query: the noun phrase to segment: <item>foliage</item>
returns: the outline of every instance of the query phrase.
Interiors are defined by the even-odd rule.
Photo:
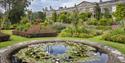
[[[62,12],[60,13],[58,18],[59,22],[66,23],[71,23],[71,17],[70,13],[66,12]]]
[[[125,18],[125,4],[117,4],[116,8],[116,12],[114,13],[114,17],[115,16],[117,20],[121,20],[125,19],[124,16]]]
[[[32,13],[32,16],[31,16],[33,20],[37,19],[41,19],[42,21],[43,22],[44,22],[46,18],[46,14],[44,12],[38,11],[40,12],[36,12]]]
[[[17,23],[17,27],[16,30],[21,31],[26,31],[31,27],[31,23],[29,23],[29,21],[28,17],[22,17],[22,19],[18,25]]]
[[[57,22],[53,24],[52,23],[52,27],[56,29],[58,33],[59,33],[69,25],[67,24],[65,24]]]
[[[3,14],[0,10],[0,20],[3,16]]]
[[[69,43],[69,44],[71,47],[68,52],[70,56],[74,58],[81,57],[88,57],[88,55],[87,54],[90,49],[87,48],[89,47],[81,43],[80,44],[78,43],[79,44],[73,43]]]
[[[38,47],[30,47],[28,48],[23,49],[16,54],[16,56],[20,59],[22,59],[22,62],[30,62],[28,63],[33,62],[40,60],[40,59],[49,58],[48,54],[44,52],[46,51],[42,48]],[[35,60],[30,61],[28,60],[33,59]]]
[[[83,21],[87,21],[87,19],[91,17],[91,13],[87,12],[88,13],[80,13],[79,15],[79,19],[81,19]]]
[[[3,21],[0,17],[0,29],[2,25],[2,21]]]
[[[5,34],[1,32],[0,33],[0,42],[6,41],[9,40],[10,36],[10,35]]]
[[[102,16],[101,15],[101,9],[98,3],[96,3],[95,10],[94,9],[95,17],[98,21]]]
[[[98,25],[99,23],[97,19],[93,18],[94,19],[89,19],[91,20],[87,22],[87,24],[92,25]]]
[[[102,26],[108,25],[112,25],[113,21],[112,19],[108,18],[103,18],[99,20],[99,25],[104,25]]]
[[[79,15],[78,17],[79,13],[78,10],[74,10],[72,14],[72,24],[75,26],[77,26],[79,19]]]
[[[56,11],[53,11],[52,16],[51,18],[53,22],[57,22],[57,15]]]
[[[20,23],[18,22],[22,19],[20,18],[25,15],[25,9],[29,4],[30,2],[27,0],[14,0],[12,4],[13,6],[11,10],[9,11],[8,16],[8,17],[12,24],[13,24]]]
[[[59,36],[64,37],[74,37],[85,38],[89,38],[97,35],[96,32],[97,31],[87,29],[83,26],[75,26],[77,27],[73,26],[69,26],[71,27],[67,27],[66,29],[62,30],[62,31],[59,35]]]
[[[103,15],[104,15],[104,18],[111,18],[112,16],[108,8],[104,8],[104,12],[105,11]]]
[[[0,27],[3,29],[10,29],[11,23],[7,18],[3,18],[1,19],[0,20]]]
[[[122,28],[118,28],[120,29],[113,30],[103,35],[102,38],[106,40],[111,41],[122,43],[125,43],[125,30]]]
[[[88,25],[99,25],[97,26],[101,25],[104,26],[108,25],[112,25],[113,21],[111,18],[100,18],[100,20],[94,19],[92,19],[86,23],[90,24]]]
[[[100,25],[96,27],[96,29],[101,30],[111,30],[113,28],[110,26],[104,26]]]

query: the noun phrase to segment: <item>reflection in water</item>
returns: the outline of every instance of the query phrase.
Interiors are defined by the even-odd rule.
[[[68,50],[66,46],[62,45],[56,45],[52,46],[47,46],[47,50],[45,50],[49,52],[48,53],[56,55],[58,54],[62,54],[66,52],[66,50]],[[108,59],[108,55],[102,52],[99,52],[97,49],[96,54],[99,58],[99,60],[92,61],[84,62],[87,63],[107,63]]]
[[[52,46],[48,46],[46,47],[46,51],[51,54],[56,55],[65,53],[67,49],[67,47],[63,45],[56,45]]]
[[[68,47],[63,45],[50,45],[52,46],[47,46],[45,49],[45,51],[49,53],[49,54],[56,55],[63,54],[67,51],[65,50],[68,50]],[[84,62],[81,63],[107,63],[108,59],[108,55],[104,53],[97,50],[95,53],[99,58],[98,60],[95,60]],[[14,56],[12,56],[12,63],[22,63],[22,61],[18,59]],[[70,62],[69,61],[69,63],[70,63]]]
[[[96,53],[99,58],[99,60],[92,61],[86,62],[84,63],[107,63],[108,59],[108,55],[104,53],[102,53],[98,51],[97,53]]]

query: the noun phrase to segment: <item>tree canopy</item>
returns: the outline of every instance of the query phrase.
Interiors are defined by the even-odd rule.
[[[125,4],[117,4],[116,8],[116,12],[114,13],[114,17],[115,16],[117,20],[121,20],[125,19]]]

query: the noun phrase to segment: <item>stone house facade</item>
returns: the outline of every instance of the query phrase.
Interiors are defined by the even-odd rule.
[[[80,3],[79,4],[74,6],[75,7],[63,8],[56,10],[51,9],[53,10],[44,11],[44,13],[45,11],[47,16],[51,16],[54,10],[55,11],[56,11],[58,15],[60,12],[66,11],[64,12],[71,12],[75,10],[76,10],[76,7],[78,11],[81,12],[92,12],[90,13],[94,14],[94,7],[96,6],[96,2],[90,2],[84,1]],[[112,1],[108,1],[104,2],[102,1],[98,3],[101,9],[102,14],[104,12],[104,8],[108,8],[108,9],[110,12],[111,13],[116,11],[116,4],[121,3],[125,3],[125,0],[121,0],[115,1],[117,0],[110,0]]]

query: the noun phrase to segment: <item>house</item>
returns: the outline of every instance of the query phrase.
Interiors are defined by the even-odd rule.
[[[95,7],[97,2],[90,2],[84,1],[80,3],[79,4],[74,6],[75,7],[63,8],[56,10],[53,9],[53,10],[44,11],[44,13],[45,11],[47,16],[51,16],[54,10],[55,11],[58,13],[56,14],[58,14],[63,11],[67,12],[71,12],[75,10],[76,10],[76,7],[78,11],[81,12],[92,12],[90,13],[94,14],[94,7]],[[101,9],[102,14],[104,12],[104,8],[107,8],[110,12],[111,13],[116,11],[116,5],[119,3],[125,3],[125,0],[119,0],[115,1],[117,0],[113,0],[102,2],[104,1],[100,0],[100,2],[98,2],[99,5]]]

